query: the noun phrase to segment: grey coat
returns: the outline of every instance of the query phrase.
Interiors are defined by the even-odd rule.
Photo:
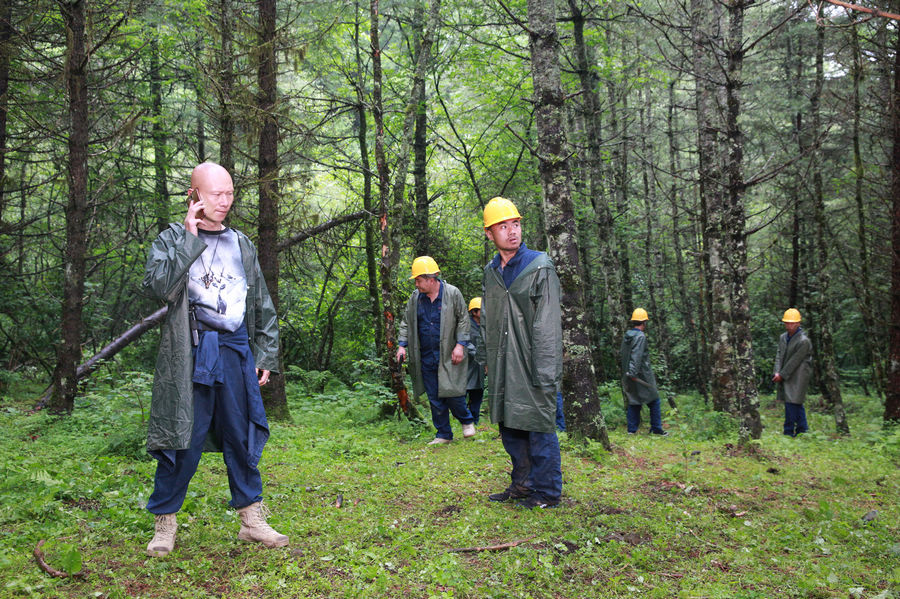
[[[650,364],[649,349],[645,333],[637,328],[632,328],[625,333],[620,350],[620,359],[622,374],[623,393],[629,405],[642,405],[650,403],[659,398],[659,393],[656,380]],[[632,381],[632,377],[639,379]]]
[[[495,423],[502,422],[506,427],[528,431],[549,433],[555,432],[556,406],[556,392],[562,371],[562,336],[559,281],[552,260],[543,252],[526,266],[507,289],[500,273],[489,265],[485,267],[483,282],[482,327],[483,348],[478,349],[486,355],[491,420]]]
[[[787,332],[783,333],[779,339],[778,348],[773,369],[775,374],[780,374],[783,380],[777,384],[777,400],[795,404],[803,404],[806,398],[807,389],[812,372],[812,343],[801,327],[791,338],[789,343]]]
[[[481,337],[480,326],[470,314],[470,340],[467,349],[469,360],[467,383],[467,390],[480,390],[484,388],[484,362],[478,362],[478,346],[481,342]]]
[[[196,236],[188,233],[182,224],[174,223],[161,233],[153,243],[148,256],[142,287],[150,296],[166,302],[168,311],[162,327],[153,384],[148,430],[147,451],[179,450],[190,446],[193,427],[193,362],[191,354],[191,335],[188,319],[188,275],[191,264],[201,255],[207,245]],[[278,339],[277,316],[258,262],[256,248],[245,235],[236,230],[247,284],[245,319],[251,349],[254,355],[256,367],[263,370],[278,371]]]
[[[468,355],[464,352],[463,362],[456,365],[452,364],[451,354],[456,344],[461,341],[465,346],[469,339],[469,317],[462,293],[454,286],[442,280],[443,288],[440,322],[440,357],[438,369],[438,397],[457,397],[465,395],[468,369]],[[417,325],[417,311],[420,292],[416,289],[408,300],[398,334],[398,341],[407,345],[408,369],[413,382],[413,390],[416,397],[425,392],[420,366],[421,354]]]

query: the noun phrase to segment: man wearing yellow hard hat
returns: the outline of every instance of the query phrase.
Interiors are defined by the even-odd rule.
[[[641,414],[642,406],[647,405],[650,412],[650,434],[665,436],[669,433],[662,428],[660,401],[657,383],[650,363],[649,348],[645,331],[649,318],[645,308],[635,308],[631,316],[630,321],[631,328],[624,335],[620,351],[623,392],[627,404],[626,408],[627,434],[636,434],[641,422]]]
[[[554,265],[546,253],[528,249],[522,240],[521,217],[515,205],[508,199],[497,197],[489,201],[482,212],[485,235],[496,246],[498,253],[484,269],[481,328],[486,358],[491,421],[498,424],[504,448],[510,456],[512,467],[510,484],[504,491],[490,495],[490,501],[519,500],[520,505],[527,508],[547,508],[559,505],[562,489],[561,459],[556,427],[557,388],[562,372],[562,334],[560,304],[560,286]]]
[[[429,445],[449,444],[453,438],[450,413],[461,422],[464,437],[475,436],[473,418],[466,406],[466,388],[468,369],[466,348],[469,341],[469,319],[462,293],[455,287],[440,279],[440,270],[435,260],[429,256],[420,256],[413,261],[410,279],[414,280],[416,289],[408,300],[399,330],[397,360],[401,361],[409,356],[409,370],[413,383],[413,390],[416,398],[424,392],[428,396],[436,436]]]
[[[808,428],[804,405],[807,389],[812,372],[812,343],[801,326],[801,314],[796,308],[787,309],[782,318],[786,331],[780,337],[774,365],[773,381],[777,386],[777,401],[784,401],[785,411],[784,434],[791,436],[807,432]]]
[[[480,343],[480,328],[482,297],[476,297],[471,299],[468,305],[468,310],[470,318],[470,341],[467,348],[469,360],[467,384],[467,406],[474,420],[474,426],[479,424],[484,391],[484,363],[478,361],[478,347]]]

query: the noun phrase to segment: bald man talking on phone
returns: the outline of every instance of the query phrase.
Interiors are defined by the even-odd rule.
[[[238,539],[277,548],[288,544],[288,537],[277,532],[267,523],[262,503],[262,484],[258,464],[269,433],[260,388],[278,366],[278,334],[276,314],[251,241],[243,233],[224,225],[235,197],[231,175],[219,164],[205,162],[193,168],[184,223],[172,223],[152,243],[142,284],[148,294],[167,303],[168,311],[161,333],[153,387],[147,450],[157,461],[154,488],[146,508],[155,515],[155,534],[145,550],[149,556],[162,557],[173,551],[177,527],[176,514],[181,508],[204,449],[223,452],[231,495],[230,505],[238,511],[241,523]]]

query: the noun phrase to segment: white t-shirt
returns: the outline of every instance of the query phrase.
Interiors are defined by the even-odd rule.
[[[208,326],[218,329],[233,332],[243,323],[246,305],[247,285],[237,234],[233,229],[227,228],[220,231],[198,230],[198,237],[208,245],[202,255],[190,266],[188,290],[190,304],[196,308],[197,319]]]

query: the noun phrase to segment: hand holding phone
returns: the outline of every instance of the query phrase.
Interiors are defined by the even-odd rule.
[[[186,230],[197,236],[198,225],[202,223],[205,217],[203,200],[197,188],[192,188],[189,193],[187,213],[185,217],[184,223]]]
[[[200,202],[200,206],[199,210],[195,213],[195,217],[201,219],[205,218],[203,207],[202,199],[200,196],[198,188],[194,188],[191,193],[190,205]]]

